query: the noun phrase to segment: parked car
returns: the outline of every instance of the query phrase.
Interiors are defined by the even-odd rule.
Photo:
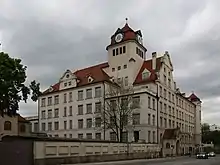
[[[211,157],[215,157],[215,153],[213,152],[211,152],[207,154],[209,155],[207,156]]]
[[[199,152],[201,153],[197,153],[196,156],[197,159],[208,159],[209,155],[208,157],[208,153],[204,152]]]

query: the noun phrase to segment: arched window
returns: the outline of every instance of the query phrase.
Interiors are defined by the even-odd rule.
[[[9,121],[5,121],[4,126],[4,130],[10,131],[12,129],[11,126],[11,122]]]
[[[24,133],[25,131],[26,133],[26,127],[23,123],[21,126],[20,124],[20,132]]]
[[[166,148],[169,149],[170,147],[170,143],[166,143]]]

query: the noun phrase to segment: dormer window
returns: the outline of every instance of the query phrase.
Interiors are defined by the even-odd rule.
[[[64,87],[68,86],[67,85],[67,83],[64,83]]]
[[[144,80],[148,79],[149,75],[149,72],[145,71],[143,72],[142,73],[142,79]]]
[[[68,75],[67,73],[66,78],[69,78],[69,74]]]
[[[70,87],[72,83],[70,82],[72,81],[69,81],[69,85]]]
[[[94,80],[93,79],[90,75],[88,78],[88,82],[90,83]]]
[[[118,66],[118,70],[121,70],[121,66]]]

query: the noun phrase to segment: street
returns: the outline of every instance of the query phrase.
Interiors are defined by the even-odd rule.
[[[160,159],[142,160],[130,160],[126,161],[110,162],[95,163],[77,164],[80,165],[152,165],[150,164],[155,165],[220,165],[220,156],[217,156],[217,157],[206,159],[196,159],[195,157],[189,158],[191,157],[173,158]]]

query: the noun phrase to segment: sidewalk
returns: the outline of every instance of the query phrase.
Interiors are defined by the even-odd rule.
[[[180,159],[186,159],[191,157],[187,156],[179,156],[177,157],[169,157],[163,158],[147,159],[142,159],[126,160],[117,161],[103,162],[99,162],[87,163],[71,164],[61,164],[64,165],[106,165],[117,164],[115,163],[120,164],[134,163],[149,162],[147,163],[153,162],[151,163],[156,162],[163,162],[175,160]]]

